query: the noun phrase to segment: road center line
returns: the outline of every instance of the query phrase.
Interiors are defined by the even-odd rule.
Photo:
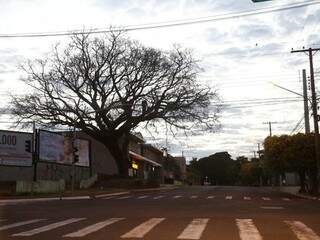
[[[162,222],[165,218],[152,218],[147,221],[141,224],[133,229],[127,233],[121,236],[121,238],[142,238],[157,225]]]
[[[177,195],[173,197],[174,199],[181,198],[183,196]]]
[[[95,224],[89,226],[79,230],[75,232],[64,235],[63,237],[82,237],[94,232],[95,232],[107,226],[122,220],[125,218],[112,218],[105,221],[99,222]]]
[[[183,231],[178,237],[178,239],[200,239],[204,230],[205,230],[207,224],[209,220],[208,218],[200,218],[198,219],[194,219]]]
[[[118,198],[119,200],[123,199],[127,199],[131,197],[132,196],[123,196],[125,197],[120,197]]]
[[[280,210],[285,208],[284,207],[274,206],[261,206],[262,209],[276,210]]]
[[[320,240],[320,237],[311,229],[301,222],[299,221],[285,221],[285,222],[291,229],[295,234],[299,240]]]
[[[268,197],[263,197],[261,198],[265,201],[269,201],[272,200]]]
[[[11,235],[13,236],[31,236],[40,233],[48,231],[56,228],[70,224],[76,222],[86,219],[84,218],[73,218],[69,219],[62,221],[50,224],[42,227],[36,228],[32,230],[23,232],[16,234]]]
[[[232,200],[233,197],[231,196],[226,196],[225,199],[228,200]]]
[[[245,195],[244,200],[251,200],[251,197],[246,197]]]
[[[236,223],[238,227],[239,231],[239,235],[241,240],[249,240],[247,239],[254,240],[262,240],[262,237],[253,222],[252,219],[236,219]]]
[[[215,198],[215,196],[208,196],[207,199],[211,199]]]
[[[194,195],[189,198],[194,199],[198,198],[198,196]]]
[[[160,199],[164,197],[165,196],[161,195],[159,196],[152,198],[154,199]]]
[[[143,199],[149,197],[146,195],[142,196],[141,196],[136,199]]]

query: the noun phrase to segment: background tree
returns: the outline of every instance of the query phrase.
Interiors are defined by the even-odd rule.
[[[207,177],[211,184],[220,185],[234,185],[238,174],[237,173],[235,161],[231,159],[231,156],[227,153],[229,152],[219,152],[204,158],[199,159],[198,161],[198,165],[201,176],[203,180]]]
[[[298,173],[300,178],[301,191],[305,193],[306,179],[306,174],[312,181],[312,191],[315,192],[317,184],[316,183],[316,162],[315,157],[314,134],[303,134],[299,133],[291,136],[285,135],[279,136],[274,136],[266,138],[264,143],[265,153],[265,159],[267,166],[268,166],[275,171],[282,172],[288,171]]]
[[[31,87],[33,93],[20,97],[13,97],[12,102],[13,114],[17,117],[17,121],[21,122],[26,119],[47,126],[63,125],[77,128],[105,145],[116,160],[120,175],[128,176],[128,136],[131,130],[144,123],[148,126],[152,126],[158,121],[164,121],[170,125],[184,130],[193,129],[214,129],[217,120],[215,112],[209,111],[208,107],[213,100],[217,100],[217,95],[210,88],[198,85],[197,76],[199,69],[198,64],[190,51],[177,48],[167,52],[144,46],[125,37],[124,33],[112,32],[102,37],[93,37],[89,34],[74,35],[65,47],[56,46],[50,55],[45,58],[29,62],[24,68],[28,75],[23,81]]]

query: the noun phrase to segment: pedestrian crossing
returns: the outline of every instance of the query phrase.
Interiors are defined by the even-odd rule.
[[[32,219],[1,226],[0,230],[1,240],[5,235],[6,231],[8,236],[21,238],[25,237],[42,236],[44,239],[45,234],[52,234],[49,232],[58,229],[64,233],[60,235],[63,239],[71,238],[76,238],[89,237],[95,234],[104,234],[103,229],[108,228],[109,231],[116,231],[119,235],[119,239],[143,239],[147,236],[153,236],[153,231],[165,231],[166,221],[173,225],[176,219],[172,219],[161,217],[155,217],[148,219],[141,220],[134,226],[128,225],[133,219],[119,217],[121,218],[107,218],[102,221],[95,221],[85,218],[73,218],[65,219],[51,223],[45,223],[50,220],[42,219]],[[175,239],[203,239],[205,233],[208,232],[207,237],[210,236],[209,233],[213,226],[218,223],[219,219],[203,218],[195,218],[184,221],[185,225],[182,229],[174,230]],[[285,239],[312,240],[320,240],[319,231],[318,227],[316,232],[304,222],[297,220],[278,220],[281,222],[273,223],[278,226],[280,224],[287,229],[288,235]],[[236,227],[238,236],[233,238],[239,238],[242,240],[259,240],[266,239],[261,232],[264,223],[258,222],[256,223],[254,219],[241,219],[237,218],[231,220],[229,224],[233,224],[233,226],[226,226],[229,228]],[[81,222],[85,222],[85,226],[80,227],[76,230],[72,227],[72,231],[66,234],[65,233],[72,224],[76,224]],[[124,233],[118,232],[119,224],[122,223],[126,226],[131,226],[125,229],[120,228]],[[18,232],[20,226],[29,226],[30,230]],[[13,228],[18,228],[17,233],[12,232]],[[41,225],[36,227],[32,224]],[[56,230],[54,234],[59,234]],[[270,226],[265,227],[270,228]]]
[[[275,198],[267,197],[261,197],[241,196],[237,196],[235,197],[231,195],[221,196],[209,195],[205,196],[197,195],[143,195],[139,196],[131,195],[126,195],[124,196],[111,196],[102,198],[100,199],[109,200],[125,200],[129,199],[130,200],[158,200],[163,199],[161,200],[168,199],[178,200],[189,199],[197,199],[216,200],[220,199],[227,200],[235,200],[254,201],[258,201],[256,200],[265,201],[280,201],[289,202],[293,200],[292,198],[284,197],[273,197]],[[294,198],[296,200],[300,198]]]

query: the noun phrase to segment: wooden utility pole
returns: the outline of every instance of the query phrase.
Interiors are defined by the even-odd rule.
[[[306,70],[304,69],[302,70],[303,86],[303,90],[304,106],[305,124],[305,132],[306,134],[310,133],[310,128],[309,113],[308,98],[307,87],[307,83]]]
[[[317,180],[316,185],[314,191],[318,192],[319,179],[320,173],[319,174],[320,168],[320,156],[319,135],[318,117],[317,108],[317,100],[314,76],[313,57],[314,53],[315,53],[320,50],[320,48],[312,48],[304,49],[304,48],[300,50],[294,50],[292,49],[291,53],[299,53],[301,52],[305,53],[309,56],[310,74],[311,91],[312,95],[312,107],[314,123],[315,141],[315,150],[317,166],[316,173]]]
[[[265,122],[262,124],[268,124],[269,126],[269,135],[271,138],[272,134],[272,124],[274,124],[278,122],[274,122],[268,121],[270,122]]]

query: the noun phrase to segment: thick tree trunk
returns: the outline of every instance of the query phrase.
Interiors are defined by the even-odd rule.
[[[299,172],[300,184],[300,188],[299,192],[302,193],[306,193],[306,181],[305,183],[306,178],[305,174],[305,170],[300,170]]]
[[[317,174],[317,170],[314,166],[313,170],[312,168],[310,172],[311,183],[312,185],[311,194],[316,195],[318,192],[318,185]]]
[[[129,159],[129,138],[128,134],[123,134],[119,135],[116,135],[108,138],[103,141],[104,144],[108,149],[115,160],[118,168],[119,174],[122,177],[128,177]]]

